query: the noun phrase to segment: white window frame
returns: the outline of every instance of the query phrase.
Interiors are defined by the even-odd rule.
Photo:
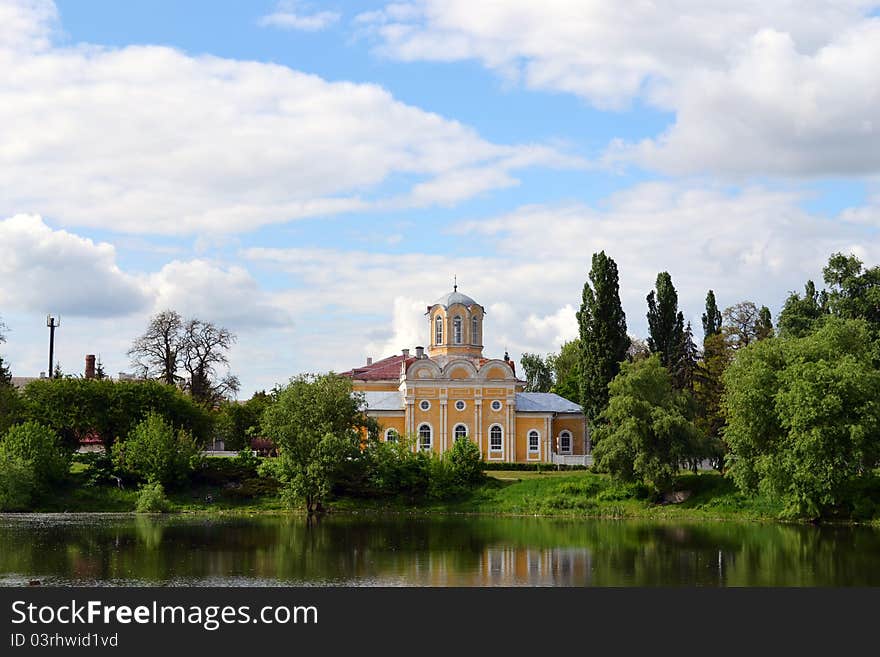
[[[392,428],[387,428],[384,435],[386,442],[395,442],[395,443],[399,441],[399,433],[396,429]],[[395,437],[391,438],[392,434]]]
[[[470,434],[469,430],[467,425],[463,423],[457,423],[453,429],[453,437],[455,441],[461,438],[468,438]],[[457,435],[459,429],[464,429],[464,433],[461,437]]]
[[[459,345],[463,343],[463,321],[461,315],[456,315],[453,319],[453,340],[454,344]]]
[[[435,341],[435,345],[439,345],[443,344],[443,320],[442,316],[438,314],[435,319],[435,331],[434,335]]]
[[[419,409],[424,412],[426,412],[430,410],[431,406],[431,402],[428,400],[421,400],[419,403]]]
[[[571,454],[573,447],[573,437],[571,431],[565,430],[559,433],[559,454]],[[568,446],[566,449],[563,445],[563,438],[568,438]]]
[[[527,438],[528,452],[531,454],[535,454],[540,452],[540,440],[541,438],[539,430],[532,429],[527,434]],[[533,449],[531,440],[533,435],[537,437],[537,442]]]
[[[467,406],[466,402],[463,400],[457,400],[454,407],[458,411],[462,411],[466,410]]]
[[[499,400],[493,400],[490,406],[493,412],[499,412],[501,411],[503,407],[503,403]]]
[[[419,451],[430,451],[433,447],[433,427],[428,423],[421,423],[418,427],[417,431],[418,439],[418,447]],[[427,447],[424,442],[422,431],[423,427],[427,429],[427,434],[428,440]]]
[[[502,425],[498,424],[494,424],[489,427],[489,451],[493,453],[499,453],[503,451],[504,435],[504,429]],[[500,436],[500,440],[497,447],[493,446],[493,430],[498,429]]]

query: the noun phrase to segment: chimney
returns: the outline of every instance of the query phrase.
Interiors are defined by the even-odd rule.
[[[410,356],[410,351],[407,347],[407,349],[403,349],[402,352],[404,359],[408,359]]]
[[[373,358],[371,357],[367,357],[366,364],[367,366],[371,366],[373,363]]]
[[[96,374],[96,358],[94,354],[89,354],[85,356],[85,379],[94,379]]]
[[[424,347],[418,345],[415,349],[417,359],[424,359],[425,357],[424,351]]]

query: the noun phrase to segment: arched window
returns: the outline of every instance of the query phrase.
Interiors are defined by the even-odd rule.
[[[394,428],[390,428],[385,431],[385,441],[392,443],[397,442],[399,438],[398,432]]]
[[[425,451],[430,450],[432,446],[432,431],[431,426],[426,423],[420,425],[418,429],[419,443],[419,449]]]
[[[494,452],[498,452],[502,451],[503,435],[503,428],[499,425],[493,425],[490,429],[490,451]]]
[[[453,321],[453,328],[454,344],[462,344],[462,319],[460,316],[456,316]]]
[[[471,338],[471,343],[474,345],[480,345],[479,326],[478,317],[474,316],[472,319]]]
[[[468,434],[468,429],[466,425],[462,424],[457,424],[454,429],[454,436],[455,440],[467,438]]]
[[[443,320],[442,316],[438,314],[435,319],[435,344],[439,345],[443,343]]]
[[[559,436],[559,450],[560,454],[570,454],[572,450],[572,437],[570,431],[562,431]]]
[[[528,451],[531,453],[535,453],[539,452],[540,438],[540,433],[536,430],[531,430],[528,434]]]

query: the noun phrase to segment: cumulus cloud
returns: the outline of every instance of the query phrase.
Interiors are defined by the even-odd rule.
[[[0,304],[7,309],[90,317],[106,317],[123,315],[147,308],[150,298],[135,277],[122,271],[116,263],[115,246],[104,242],[98,243],[63,230],[54,230],[38,216],[20,214],[0,221]]]
[[[0,212],[39,212],[65,224],[105,228],[132,233],[168,234],[245,231],[267,224],[365,209],[452,201],[514,183],[513,169],[549,162],[554,151],[527,145],[501,145],[488,142],[467,126],[398,101],[378,85],[328,81],[278,65],[190,55],[167,47],[143,46],[105,48],[88,45],[54,47],[45,28],[55,9],[51,3],[32,0],[3,5],[25,32],[23,37],[0,21],[0,69],[6,72],[0,95]],[[393,178],[412,180],[410,192],[386,199],[381,186]],[[460,181],[463,171],[481,183],[468,185]],[[436,181],[450,181],[449,191],[438,189]]]
[[[812,175],[880,172],[880,68],[880,18],[869,15],[877,0],[812,0],[796,3],[739,2],[680,0],[664,3],[622,3],[611,0],[518,0],[482,5],[478,12],[465,0],[416,0],[361,15],[359,23],[378,39],[378,51],[401,60],[452,61],[474,59],[503,76],[535,89],[573,93],[601,109],[625,109],[636,99],[675,114],[675,123],[660,137],[637,144],[615,143],[606,156],[606,163],[635,163],[673,173],[696,173]]]
[[[313,13],[305,13],[301,10],[300,3],[290,0],[281,0],[277,4],[273,12],[260,18],[258,24],[265,27],[273,27],[281,29],[304,31],[310,32],[321,31],[338,22],[340,18],[340,13],[331,11],[321,11]]]
[[[423,317],[424,305],[451,288],[451,273],[458,272],[460,289],[487,306],[486,354],[499,355],[507,348],[515,358],[524,351],[544,353],[557,350],[561,343],[576,336],[575,314],[593,253],[603,249],[618,262],[622,298],[631,334],[646,335],[645,300],[659,271],[669,271],[678,290],[681,304],[699,336],[699,322],[707,290],[713,288],[722,307],[748,298],[777,312],[790,290],[800,290],[806,278],[820,279],[822,266],[833,251],[855,251],[868,262],[880,262],[880,251],[871,228],[857,223],[845,224],[805,212],[800,194],[755,187],[740,191],[662,183],[647,183],[609,197],[598,208],[577,204],[558,206],[529,206],[493,219],[460,223],[454,229],[464,241],[477,237],[487,250],[473,255],[394,254],[363,251],[250,248],[240,252],[245,259],[288,273],[292,287],[281,294],[287,305],[325,327],[313,329],[316,334],[331,332],[340,338],[319,359],[330,366],[347,369],[367,356],[382,357],[427,341],[429,327]]]

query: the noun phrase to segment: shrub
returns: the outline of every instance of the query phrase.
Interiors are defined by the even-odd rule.
[[[452,468],[453,476],[458,483],[464,486],[472,486],[480,483],[484,479],[482,458],[478,446],[468,438],[455,440],[449,454],[449,458]]]
[[[116,443],[113,447],[113,460],[117,467],[123,472],[135,478],[151,483],[160,483],[164,485],[173,485],[183,482],[201,462],[201,450],[190,434],[181,429],[176,430],[160,415],[151,412],[147,418],[137,425],[125,441]]]
[[[0,461],[13,460],[17,459],[29,464],[33,471],[36,487],[43,489],[66,478],[70,470],[71,453],[62,447],[58,436],[52,429],[36,422],[30,421],[10,427],[0,444]]]
[[[170,507],[170,502],[166,496],[163,487],[160,482],[144,484],[139,490],[135,509],[137,513],[163,513],[168,511]]]
[[[5,458],[0,463],[0,511],[23,511],[29,509],[36,489],[36,477],[32,465],[28,462],[19,458]]]

